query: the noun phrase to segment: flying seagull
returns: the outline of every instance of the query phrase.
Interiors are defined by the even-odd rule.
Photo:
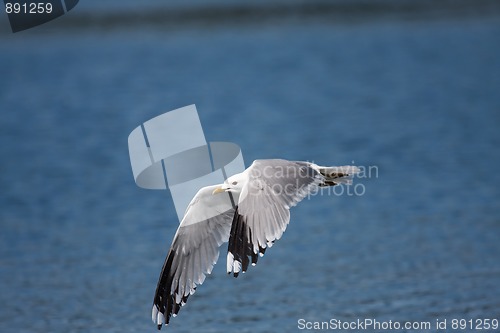
[[[352,176],[360,171],[356,166],[326,167],[307,162],[273,159],[275,160],[256,160],[243,172],[230,177],[222,184],[204,187],[199,190],[190,203],[178,228],[163,266],[156,289],[152,311],[152,319],[160,330],[163,324],[168,325],[171,317],[177,315],[179,310],[211,271],[219,256],[219,246],[228,241],[227,260],[227,272],[237,277],[240,272],[245,272],[250,264],[255,265],[259,256],[263,256],[267,248],[271,247],[276,240],[280,239],[290,220],[290,208],[320,187],[352,183]]]

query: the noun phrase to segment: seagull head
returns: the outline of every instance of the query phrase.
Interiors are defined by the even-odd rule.
[[[225,192],[229,192],[240,193],[246,180],[247,180],[243,173],[241,173],[232,176],[228,178],[225,182],[215,189],[212,194],[215,194]]]

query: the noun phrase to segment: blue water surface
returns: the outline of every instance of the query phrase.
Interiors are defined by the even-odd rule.
[[[312,161],[325,165],[355,164],[372,169],[356,181],[358,191],[311,196],[291,211],[292,220],[285,234],[248,273],[235,279],[225,274],[225,247],[216,268],[167,329],[177,332],[295,332],[300,318],[310,321],[365,319],[433,322],[437,319],[500,318],[500,130],[500,21],[498,16],[423,20],[380,20],[333,23],[322,20],[190,28],[176,30],[144,29],[60,31],[46,34],[34,32],[0,36],[0,332],[154,332],[150,311],[158,274],[178,223],[169,192],[140,190],[133,181],[127,149],[127,135],[139,124],[165,111],[196,103],[208,141],[233,141],[241,147],[247,166],[256,158],[281,158]]]

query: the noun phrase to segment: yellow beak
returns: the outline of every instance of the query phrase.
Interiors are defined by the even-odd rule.
[[[227,191],[221,186],[219,187],[218,187],[214,190],[212,194],[214,195],[220,193]]]

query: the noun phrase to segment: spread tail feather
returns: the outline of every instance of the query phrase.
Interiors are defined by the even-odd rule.
[[[325,178],[324,182],[319,186],[334,186],[340,184],[344,184],[348,185],[352,184],[352,180],[353,176],[361,171],[358,167],[354,166],[334,166],[330,167],[318,166],[318,170]]]

